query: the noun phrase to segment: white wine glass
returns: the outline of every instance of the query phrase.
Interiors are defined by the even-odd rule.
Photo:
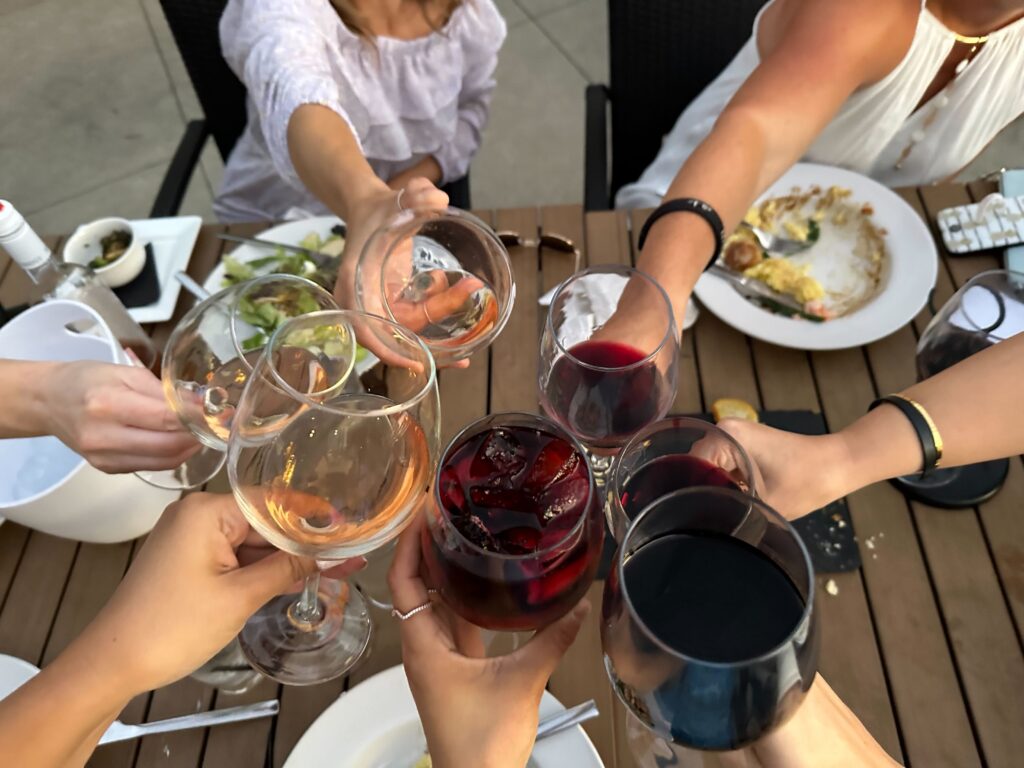
[[[249,375],[274,329],[288,318],[326,309],[338,309],[329,293],[315,283],[299,276],[274,274],[236,284],[202,300],[185,315],[172,332],[163,352],[161,378],[166,398],[174,412],[200,443],[200,449],[182,464],[170,470],[137,473],[140,478],[153,485],[173,489],[199,488],[217,474],[224,465],[226,444],[236,406]]]
[[[238,504],[254,529],[276,548],[326,564],[368,554],[394,541],[428,499],[439,443],[439,401],[434,362],[428,349],[415,334],[392,322],[356,311],[323,311],[290,320],[277,329],[253,371],[238,406],[228,444],[228,476]],[[364,598],[346,582],[320,577],[319,572],[308,578],[300,594],[281,595],[268,602],[244,627],[238,639],[253,667],[281,683],[301,685],[323,682],[345,673],[360,659],[370,640],[371,624]],[[375,357],[357,368],[355,334],[386,350],[385,358],[404,361],[392,366]]]

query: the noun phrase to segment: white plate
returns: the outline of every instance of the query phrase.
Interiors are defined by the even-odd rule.
[[[337,768],[412,768],[424,752],[425,743],[418,716],[403,667],[397,666],[378,673],[344,694],[322,713],[301,738],[286,761],[285,768],[323,768],[328,765]],[[580,726],[542,740],[535,748],[528,766],[532,768],[602,768],[602,763],[594,747]],[[545,690],[540,707],[541,718],[565,708]]]
[[[330,236],[332,227],[342,223],[336,216],[322,216],[284,223],[259,233],[253,237],[269,240],[288,245],[297,245],[311,233],[316,232],[323,240]],[[240,261],[246,262],[272,254],[274,249],[242,244],[227,254]],[[215,293],[223,289],[224,268],[222,263],[218,263],[203,284],[204,288],[211,293]]]
[[[22,659],[4,654],[0,654],[0,700],[4,699],[14,691],[33,677],[39,672],[39,668]]]
[[[841,168],[800,162],[792,168],[757,200],[790,193],[795,186],[804,189],[816,184],[824,188],[835,185],[851,189],[853,201],[870,203],[874,209],[873,223],[887,231],[885,241],[888,257],[877,294],[862,306],[847,315],[820,323],[774,314],[746,300],[722,279],[706,273],[697,283],[695,293],[703,305],[729,325],[750,336],[785,347],[810,350],[835,350],[865,345],[891,334],[912,320],[925,305],[937,276],[938,256],[931,233],[916,211],[891,190],[869,178]]]
[[[138,237],[144,242],[152,245],[160,292],[160,299],[153,304],[129,309],[129,314],[139,323],[161,322],[172,318],[181,287],[173,274],[187,268],[203,220],[197,216],[174,217],[134,220],[129,221]]]

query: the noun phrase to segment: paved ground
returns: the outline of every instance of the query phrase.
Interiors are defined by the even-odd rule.
[[[0,68],[5,80],[0,107],[0,195],[12,199],[41,231],[67,230],[88,219],[104,215],[143,216],[147,212],[186,120],[201,113],[156,0],[0,0]],[[582,197],[583,93],[587,82],[607,81],[606,0],[497,0],[509,24],[509,35],[499,64],[498,87],[484,144],[473,166],[474,203],[482,208],[580,201]],[[211,217],[211,200],[222,170],[219,156],[211,145],[203,157],[203,172],[195,177],[181,211]],[[1024,165],[1024,122],[1018,121],[972,167],[969,177],[1006,165]]]

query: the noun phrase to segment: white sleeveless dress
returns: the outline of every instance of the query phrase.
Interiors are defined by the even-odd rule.
[[[922,5],[914,38],[905,58],[883,79],[852,94],[803,157],[808,161],[841,166],[864,174],[892,187],[928,184],[955,174],[975,157],[1009,123],[1024,112],[1024,17],[993,33],[968,66],[947,87],[919,109],[914,110],[954,46],[954,34]],[[681,115],[671,132],[666,136],[659,154],[637,182],[622,187],[616,198],[617,208],[651,207],[658,205],[684,161],[710,132],[716,120],[741,85],[760,62],[756,40],[762,9],[755,20],[753,35],[727,67]],[[912,152],[896,167],[902,152],[912,143]],[[926,130],[923,124],[938,106],[938,113]]]

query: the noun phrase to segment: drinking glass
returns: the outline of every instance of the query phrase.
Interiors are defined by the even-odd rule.
[[[645,507],[665,494],[688,487],[709,486],[733,488],[750,495],[755,495],[755,477],[752,462],[744,450],[732,436],[712,423],[692,417],[669,417],[648,426],[636,433],[615,459],[609,481],[609,492],[606,510],[609,528],[617,542],[621,542],[630,524]]]
[[[729,750],[747,745],[786,720],[795,711],[815,677],[819,646],[812,565],[805,546],[791,525],[762,502],[731,488],[700,487],[675,491],[649,504],[632,524],[617,551],[604,593],[601,631],[607,671],[620,700],[657,737],[686,749]]]
[[[619,265],[590,268],[569,278],[557,290],[549,308],[541,342],[539,378],[540,400],[545,411],[587,447],[598,484],[603,485],[614,455],[637,431],[665,416],[675,397],[677,382],[678,337],[668,296],[655,280],[639,270]],[[623,312],[617,311],[622,300]]]
[[[493,414],[470,425],[452,440],[439,462],[432,509],[422,535],[422,547],[430,578],[454,613],[485,629],[511,631],[536,630],[565,614],[583,597],[595,577],[603,542],[604,528],[593,478],[581,445],[555,423],[536,415],[521,413]]]
[[[416,335],[385,319],[354,311],[323,311],[288,320],[275,331],[250,377],[237,408],[228,445],[228,476],[237,502],[254,530],[279,549],[323,562],[342,560],[370,553],[396,538],[428,499],[439,442],[439,402],[434,363],[430,353]],[[343,674],[356,663],[369,643],[371,628],[365,601],[347,582],[320,578],[319,572],[307,579],[300,595],[281,595],[267,602],[238,636],[249,662],[262,673],[282,683],[301,685],[323,682]],[[376,360],[367,370],[356,369],[355,334],[372,339],[388,357],[405,361],[401,367]]]
[[[173,470],[137,473],[147,482],[160,487],[175,489],[197,488],[210,480],[224,465],[226,444],[235,410],[247,379],[273,329],[287,318],[325,309],[338,309],[329,293],[315,283],[298,276],[275,274],[256,278],[229,287],[199,302],[178,323],[164,347],[161,372],[163,388],[168,402],[181,421],[202,445],[199,451]]]
[[[918,380],[926,379],[979,352],[1024,330],[1024,274],[1005,270],[993,270],[977,275],[962,286],[932,319],[921,336],[917,349]],[[934,470],[925,478],[915,475],[898,478],[893,481],[898,488],[910,497],[934,506],[949,508],[969,507],[983,502],[998,492],[1006,478],[1009,463],[1006,458],[955,468]]]
[[[435,210],[403,210],[375,232],[367,242],[359,259],[356,271],[356,302],[360,310],[385,317],[419,334],[440,366],[446,366],[467,358],[493,341],[505,326],[513,308],[515,288],[508,252],[491,228],[477,218],[461,210],[448,208]]]

